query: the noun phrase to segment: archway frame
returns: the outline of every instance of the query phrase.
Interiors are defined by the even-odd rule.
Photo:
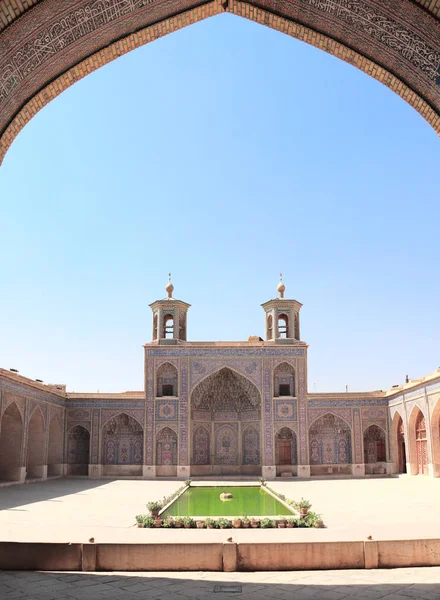
[[[401,420],[403,426],[405,442],[405,448],[407,463],[408,461],[408,431],[405,425],[405,419],[404,417],[403,406],[401,410],[397,409],[394,413],[391,423],[390,432],[390,455],[389,459],[392,463],[392,472],[396,474],[399,473],[399,460],[398,437],[398,427]]]
[[[47,474],[47,467],[48,423],[46,417],[40,405],[36,405],[29,414],[26,429],[26,452],[25,457],[26,473],[26,477],[28,477],[28,472],[30,478],[46,478]],[[42,456],[41,464],[30,464],[29,457],[31,438],[31,424],[38,412],[42,423],[42,438],[39,445],[42,446],[39,450]],[[35,459],[35,453],[32,451],[32,459]]]
[[[427,454],[427,470],[432,460],[430,442],[429,422],[427,416],[428,411],[424,408],[422,409],[417,402],[412,408],[408,420],[407,436],[409,453],[409,461],[407,455],[407,462],[409,462],[411,475],[419,475],[417,450],[416,435],[416,427],[419,415],[421,414],[425,420],[427,436],[426,446]]]
[[[431,428],[431,437],[432,455],[433,473],[434,477],[440,477],[440,395],[436,402],[433,406],[430,422]]]
[[[4,422],[5,416],[13,417],[13,414],[9,414],[10,411],[15,412],[19,419],[19,426],[20,436],[14,450],[14,461],[8,460],[8,464],[1,466],[2,473],[6,475],[8,479],[15,481],[23,481],[25,468],[24,467],[25,459],[24,455],[25,437],[25,419],[18,403],[13,399],[5,408],[2,413],[0,419],[0,443],[2,444],[5,436],[8,442],[11,432],[6,432],[6,427]]]
[[[151,0],[127,0],[128,9],[122,14],[98,28],[99,16],[88,19],[83,27],[86,33],[74,41],[71,57],[62,45],[53,51],[54,56],[61,59],[58,69],[49,64],[48,74],[34,77],[24,75],[24,87],[12,62],[3,64],[4,94],[14,93],[4,120],[0,122],[0,164],[17,134],[38,111],[75,82],[102,66],[138,47],[203,19],[226,12],[238,15],[281,32],[319,48],[357,67],[390,88],[418,111],[440,135],[440,93],[436,86],[435,73],[428,76],[426,71],[437,68],[433,61],[431,67],[417,70],[417,63],[437,55],[440,26],[437,9],[431,13],[411,0],[400,0],[401,8],[392,0],[394,7],[377,9],[376,18],[388,19],[388,25],[397,27],[394,36],[384,27],[383,36],[371,34],[370,41],[364,31],[357,31],[349,19],[338,21],[330,9],[313,20],[313,2],[292,0],[286,3],[285,14],[275,14],[281,7],[268,0],[264,0],[268,8],[257,7],[241,0],[208,0],[192,6],[177,0],[172,14],[161,13]],[[5,48],[14,48],[14,39],[18,52],[26,53],[27,44],[34,29],[36,50],[43,21],[46,16],[48,27],[56,27],[58,14],[54,0],[29,0],[28,5],[33,5],[22,16],[0,32]],[[401,46],[397,61],[395,46],[401,44],[398,33],[398,27],[419,46],[425,46],[425,56],[412,56]],[[85,9],[84,0],[77,0],[72,16]],[[130,11],[137,16],[131,28],[127,24]],[[362,0],[363,5],[373,11],[372,0]],[[342,14],[350,10],[337,6],[338,0],[334,4]],[[371,23],[371,29],[381,30],[380,24]],[[23,47],[17,40],[23,36]],[[330,25],[324,30],[327,18]],[[426,6],[426,0],[421,0],[421,5]],[[378,53],[376,58],[368,53]],[[342,38],[337,40],[336,31]],[[8,79],[8,65],[11,71]],[[2,20],[8,21],[7,14]],[[335,22],[331,29],[332,18]]]
[[[355,446],[355,437],[354,427],[343,417],[342,417],[335,412],[330,409],[324,413],[316,417],[308,424],[307,435],[308,441],[308,445],[307,450],[309,458],[309,463],[311,466],[325,466],[327,463],[317,464],[312,464],[310,455],[311,441],[312,440],[311,436],[310,431],[313,425],[318,421],[327,415],[331,415],[336,418],[343,422],[350,431],[350,459],[351,459],[349,463],[343,463],[341,464],[353,465],[353,453]],[[362,441],[362,450],[363,448],[363,439]]]

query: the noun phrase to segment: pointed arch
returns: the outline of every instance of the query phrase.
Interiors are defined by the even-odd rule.
[[[335,466],[343,465],[347,466],[351,464],[352,460],[351,453],[351,439],[352,435],[351,428],[346,421],[330,412],[316,419],[311,425],[309,429],[310,459],[310,466],[315,466],[326,465],[331,469]],[[320,474],[320,469],[315,469],[311,474]],[[338,466],[337,472],[343,472]],[[346,468],[348,474],[350,469]]]
[[[427,432],[425,417],[424,413],[417,404],[412,409],[408,424],[408,431],[410,455],[411,474],[426,475],[428,474],[428,461],[429,463]]]
[[[30,479],[38,478],[42,478],[46,475],[45,470],[45,426],[43,414],[40,407],[38,405],[33,411],[28,426],[28,439],[26,461],[26,477]]]
[[[391,425],[391,442],[390,446],[391,450],[391,457],[393,465],[392,469],[393,473],[402,474],[407,473],[407,437],[405,431],[403,418],[399,410],[395,411]]]
[[[275,397],[285,396],[296,397],[296,383],[295,370],[293,366],[286,362],[280,362],[274,370],[273,378],[274,394]]]
[[[165,426],[156,433],[156,465],[161,466],[177,466],[178,446],[178,437],[176,431],[169,426]]]
[[[48,468],[47,472],[48,476],[61,476],[63,473],[63,428],[58,414],[54,414],[51,418],[49,426],[48,451],[48,457],[47,464]]]
[[[90,432],[85,426],[78,425],[71,427],[67,433],[67,471],[69,475],[88,475],[88,469],[90,454]]]
[[[115,466],[118,465],[129,466],[134,465],[138,466],[143,464],[143,428],[139,421],[125,412],[121,412],[107,421],[102,428],[102,464]],[[112,469],[106,471],[111,475]]]
[[[369,464],[382,463],[387,461],[386,450],[386,433],[384,429],[376,424],[372,424],[365,429],[363,437],[364,445],[364,463]]]
[[[286,467],[297,466],[297,437],[295,431],[289,427],[281,427],[276,433],[275,439],[276,463],[277,467],[283,467],[280,469],[276,470],[282,472],[280,471],[290,470]]]
[[[200,424],[195,426],[193,434],[193,456],[192,463],[195,465],[209,465],[211,462],[211,437],[210,430],[204,425]]]
[[[242,465],[252,465],[257,466],[261,464],[260,441],[260,434],[259,429],[254,425],[252,424],[245,427],[242,431]]]
[[[235,423],[228,423],[220,426],[215,432],[215,461],[216,465],[239,465],[239,451],[238,428]]]
[[[431,416],[431,433],[432,453],[433,473],[435,477],[440,477],[440,395],[434,406]]]
[[[156,376],[156,396],[159,397],[167,396],[178,397],[178,371],[176,367],[169,362],[165,362],[157,369]]]
[[[223,366],[215,371],[205,376],[194,388],[191,394],[191,404],[193,408],[212,411],[227,409],[232,407],[238,411],[245,410],[260,409],[261,405],[261,396],[260,392],[253,382],[247,377],[232,367],[228,366]]]
[[[20,481],[21,479],[23,432],[23,421],[21,413],[15,401],[12,401],[5,410],[1,419],[0,438],[0,479],[7,481]]]

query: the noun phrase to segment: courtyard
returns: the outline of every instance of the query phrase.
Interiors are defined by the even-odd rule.
[[[90,480],[78,478],[57,479],[48,481],[0,488],[0,528],[2,541],[35,542],[62,542],[83,543],[93,537],[96,542],[180,542],[223,541],[232,534],[236,542],[365,540],[370,535],[376,540],[440,538],[440,520],[437,515],[440,504],[440,480],[427,477],[400,476],[395,478],[384,478],[274,481],[269,484],[275,490],[294,500],[305,498],[311,501],[314,510],[321,514],[326,525],[326,529],[251,529],[229,530],[139,529],[135,528],[135,515],[147,512],[146,503],[151,500],[159,500],[181,486],[181,482],[168,480]]]

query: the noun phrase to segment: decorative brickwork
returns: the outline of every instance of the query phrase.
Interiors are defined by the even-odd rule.
[[[217,0],[201,2],[178,0],[163,2],[156,0],[77,0],[66,3],[55,0],[42,0],[30,9],[35,2],[14,2],[0,3],[0,24],[13,23],[0,32],[2,53],[0,57],[0,161],[22,127],[46,104],[74,82],[121,55],[162,36],[193,23],[225,11],[253,20],[318,47],[356,66],[389,87],[414,107],[440,133],[440,25],[437,1],[388,0],[386,5],[380,0],[260,0],[259,8],[238,0],[223,3]],[[23,12],[21,19],[13,21],[13,16]]]

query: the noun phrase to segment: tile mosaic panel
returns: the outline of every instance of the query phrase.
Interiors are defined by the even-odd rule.
[[[179,463],[177,464],[184,466],[189,465],[188,442],[189,417],[188,402],[188,364],[186,360],[182,360],[180,366],[180,416],[179,439]]]
[[[198,358],[201,357],[213,358],[218,357],[265,357],[278,356],[293,357],[304,356],[305,352],[305,348],[278,348],[274,347],[230,348],[190,348],[182,347],[162,348],[147,348],[147,355],[156,357],[163,356],[190,357]]]
[[[174,400],[169,400],[167,401],[164,400],[160,401],[156,401],[156,421],[172,421],[177,420],[178,416],[178,401]]]
[[[297,404],[295,400],[274,400],[274,417],[275,421],[290,420],[296,421],[297,417]]]
[[[382,419],[386,418],[387,412],[387,408],[383,407],[385,408],[362,408],[362,419]]]
[[[261,364],[259,360],[217,360],[201,359],[199,360],[191,361],[191,390],[203,379],[208,375],[225,367],[228,367],[240,373],[249,379],[261,390]]]

